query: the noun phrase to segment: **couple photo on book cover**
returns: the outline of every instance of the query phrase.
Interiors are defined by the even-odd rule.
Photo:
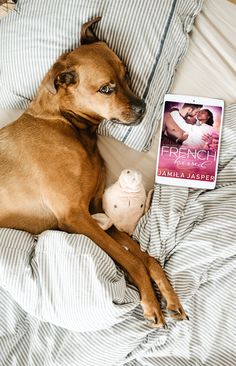
[[[166,110],[164,115],[163,132],[165,137],[170,140],[168,144],[174,143],[193,149],[202,149],[206,150],[217,151],[219,139],[219,131],[221,108],[217,107],[205,106],[197,104],[185,103],[174,104],[170,102],[171,103],[166,103]]]

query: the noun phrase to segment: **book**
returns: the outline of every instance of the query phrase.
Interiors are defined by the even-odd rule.
[[[158,150],[155,180],[156,183],[194,188],[211,189],[215,189],[217,174],[224,109],[224,101],[219,99],[169,94],[166,94],[164,99],[161,124],[160,138]]]

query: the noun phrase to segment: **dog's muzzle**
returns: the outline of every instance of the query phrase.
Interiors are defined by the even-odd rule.
[[[138,118],[142,118],[144,115],[146,111],[146,104],[144,100],[141,100],[137,103],[132,104],[132,109],[135,114]]]
[[[126,121],[115,118],[112,118],[111,120],[112,122],[124,125],[130,126],[134,126],[138,125],[142,122],[144,115],[145,117],[146,109],[146,103],[143,101],[145,100],[138,100],[138,103],[137,101],[131,105],[130,121]]]

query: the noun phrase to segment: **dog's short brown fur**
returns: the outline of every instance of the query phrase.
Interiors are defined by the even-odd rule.
[[[89,237],[126,270],[140,292],[144,316],[152,322],[154,326],[164,326],[165,321],[151,284],[151,278],[155,281],[167,302],[167,307],[179,319],[184,319],[186,314],[157,261],[146,253],[141,252],[138,245],[129,236],[114,229],[104,232],[91,217],[90,213],[101,212],[101,200],[104,189],[104,165],[98,150],[96,132],[98,125],[104,118],[111,120],[115,123],[136,124],[140,122],[145,110],[145,104],[131,92],[128,83],[125,66],[104,42],[98,41],[90,27],[100,18],[85,24],[82,29],[81,47],[61,56],[44,78],[35,99],[25,113],[17,120],[0,131],[0,226],[24,230],[36,234],[48,229],[59,229],[72,233],[80,233]],[[129,248],[128,252],[124,247]]]

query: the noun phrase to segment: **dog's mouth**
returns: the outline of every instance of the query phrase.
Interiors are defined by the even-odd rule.
[[[111,118],[110,121],[116,124],[119,124],[127,126],[137,126],[142,122],[144,115],[134,121],[132,122],[123,121],[119,119],[115,118]]]
[[[146,105],[144,101],[141,101],[141,102],[134,104],[132,104],[131,109],[132,110],[127,111],[123,111],[121,114],[121,120],[120,118],[116,118],[114,117],[110,119],[110,121],[116,124],[119,124],[127,126],[135,126],[139,125],[142,121],[146,113]]]

